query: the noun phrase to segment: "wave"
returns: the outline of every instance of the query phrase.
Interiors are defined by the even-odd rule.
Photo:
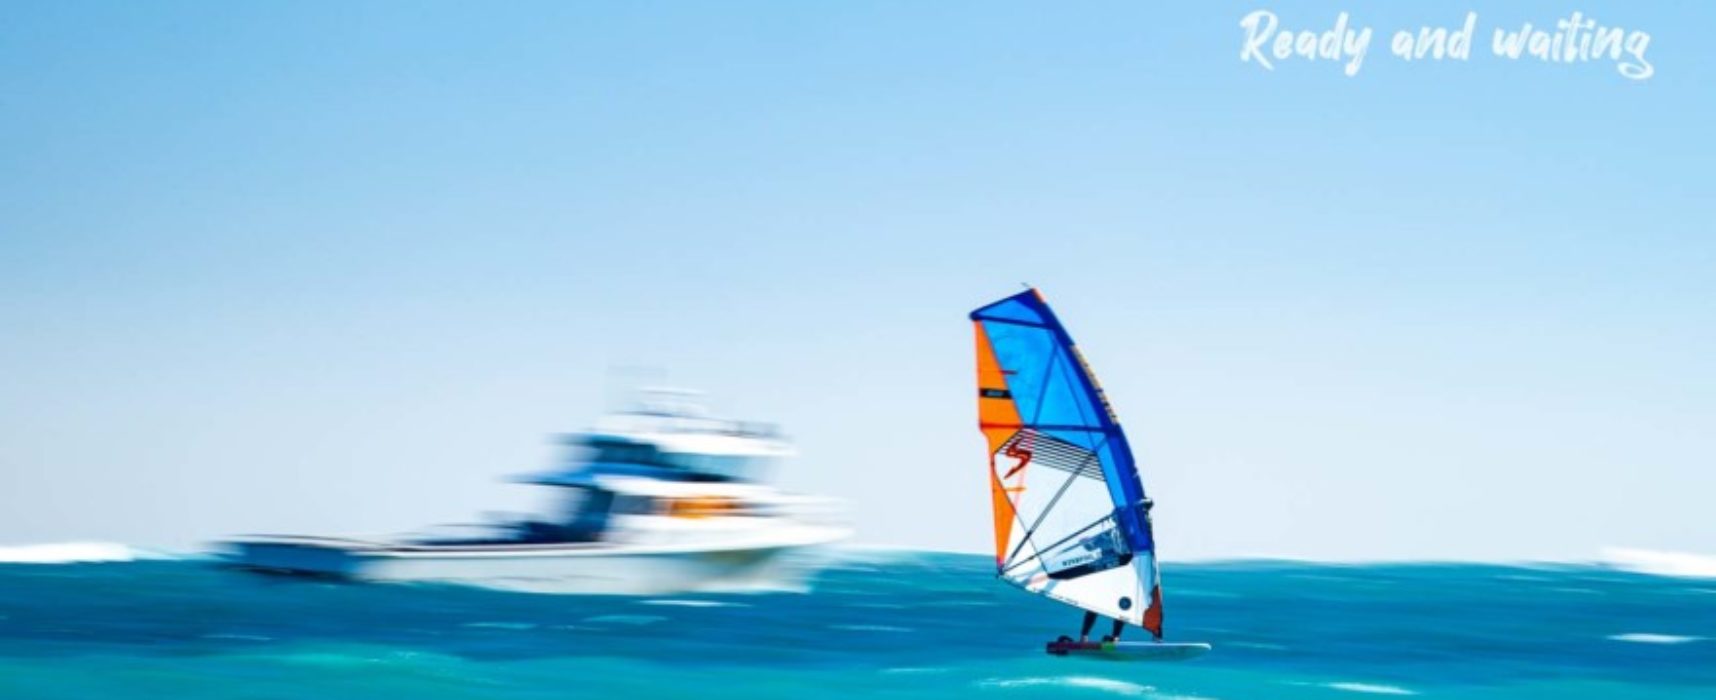
[[[983,687],[1005,689],[1052,687],[1066,687],[1099,690],[1121,695],[1134,696],[1143,696],[1153,692],[1155,688],[1131,682],[1092,676],[1062,676],[1058,677],[1032,677],[1009,679],[991,679],[978,684]]]
[[[910,632],[915,631],[911,628],[890,625],[870,624],[837,624],[828,626],[829,629],[846,631],[869,632]]]
[[[1603,552],[1603,563],[1613,568],[1635,573],[1684,578],[1716,578],[1716,556],[1681,552],[1621,548],[1605,548]]]
[[[584,618],[582,621],[587,623],[604,624],[641,625],[646,625],[665,621],[670,619],[664,616],[650,615],[609,614]]]
[[[1653,633],[1625,633],[1610,636],[1606,638],[1615,641],[1651,644],[1681,644],[1700,641],[1703,637],[1673,635]]]
[[[833,563],[843,568],[852,568],[867,565],[885,565],[909,563],[921,563],[930,558],[950,556],[975,558],[981,556],[979,552],[945,550],[897,545],[843,543],[826,549],[825,554]]]
[[[690,599],[648,599],[640,602],[644,605],[678,607],[705,608],[738,607],[749,607],[748,604],[726,601],[717,601]]]
[[[538,626],[534,623],[495,621],[478,621],[464,623],[462,626],[470,628],[485,629],[493,629],[519,631],[531,630]]]
[[[1213,700],[1201,696],[1162,694],[1155,687],[1114,679],[1095,676],[1060,676],[1056,677],[1031,677],[1008,679],[990,679],[978,683],[979,687],[1001,689],[1064,688],[1075,688],[1101,691],[1124,696],[1148,697],[1152,700]]]
[[[1404,696],[1417,695],[1415,691],[1397,686],[1356,682],[1334,682],[1325,684],[1328,688],[1350,692],[1368,694]]]
[[[1224,647],[1229,647],[1246,648],[1267,651],[1284,651],[1288,649],[1286,645],[1261,642],[1246,642],[1226,641],[1222,643]]]
[[[166,558],[162,554],[137,550],[122,544],[106,542],[63,542],[5,546],[0,546],[0,564],[53,564],[99,562],[126,562],[141,559]]]

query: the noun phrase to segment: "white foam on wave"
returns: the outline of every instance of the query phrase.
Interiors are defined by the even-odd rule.
[[[154,556],[144,555],[123,544],[104,542],[64,542],[6,546],[0,546],[0,564],[55,564],[89,562],[125,562]]]
[[[1614,568],[1636,573],[1685,578],[1716,578],[1716,556],[1682,552],[1620,548],[1605,548],[1602,553],[1604,563]]]
[[[485,629],[494,629],[520,631],[535,629],[538,626],[534,623],[499,621],[478,621],[465,623],[462,626],[470,628]]]
[[[946,555],[980,555],[984,553],[973,550],[969,551],[947,550],[899,545],[846,543],[825,549],[827,555],[834,563],[842,568],[866,565],[887,565],[921,561],[925,558]]]
[[[1681,644],[1700,641],[1703,637],[1673,635],[1653,633],[1624,633],[1606,637],[1612,641],[1651,644]]]
[[[745,604],[733,602],[684,599],[649,599],[641,602],[646,605],[678,607],[709,608],[730,607],[749,607]]]
[[[830,625],[829,629],[849,631],[868,632],[909,632],[914,631],[910,628],[890,625],[870,624],[839,624],[835,625]]]
[[[1082,688],[1129,696],[1144,696],[1154,692],[1153,687],[1125,681],[1095,676],[1060,676],[1056,677],[1032,677],[1005,679],[991,679],[980,682],[980,686],[988,688],[1014,689],[1053,687]]]
[[[1085,689],[1133,697],[1147,697],[1153,700],[1215,700],[1207,697],[1159,693],[1155,687],[1114,679],[1095,676],[1060,676],[1056,677],[1031,677],[1007,679],[990,679],[978,683],[979,687],[1011,690],[1052,687]]]
[[[611,615],[601,615],[585,618],[581,621],[588,623],[604,624],[645,625],[664,621],[669,618],[653,615],[637,615],[613,614]]]
[[[273,637],[261,635],[234,633],[208,633],[200,636],[205,639],[219,640],[254,641],[262,642],[267,641],[273,641]]]
[[[1369,683],[1354,682],[1335,682],[1324,684],[1328,688],[1350,692],[1366,694],[1405,696],[1417,695],[1417,692],[1397,686]]]

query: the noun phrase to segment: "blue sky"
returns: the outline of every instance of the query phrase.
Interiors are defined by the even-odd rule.
[[[1043,290],[1083,346],[1137,444],[1166,556],[1590,558],[1605,546],[1707,551],[1715,541],[1716,275],[1713,67],[1705,35],[1716,10],[1685,4],[1479,2],[1479,47],[1470,63],[1401,63],[1381,55],[1388,30],[1460,22],[1466,9],[1399,3],[761,3],[350,3],[11,3],[0,9],[0,543],[98,539],[177,547],[248,531],[384,532],[526,505],[530,493],[495,480],[550,463],[549,434],[578,429],[602,410],[612,367],[662,367],[669,382],[707,389],[722,412],[784,423],[804,455],[780,477],[789,486],[851,499],[864,541],[980,551],[988,536],[985,464],[975,418],[968,309],[1031,283]],[[1574,11],[1652,34],[1653,79],[1629,82],[1607,64],[1552,65],[1484,56],[1493,26],[1551,22]],[[1241,64],[1239,18],[1262,7],[1290,26],[1323,30],[1342,9],[1382,34],[1356,78],[1330,63]]]

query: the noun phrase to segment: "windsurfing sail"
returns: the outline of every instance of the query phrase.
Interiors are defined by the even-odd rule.
[[[1128,442],[1097,381],[1073,341],[1039,293],[1031,289],[972,311],[976,339],[979,421],[989,454],[997,576],[1022,588],[1092,612],[1142,626],[1158,638],[1162,637],[1162,604],[1150,514],[1151,501],[1146,497]]]

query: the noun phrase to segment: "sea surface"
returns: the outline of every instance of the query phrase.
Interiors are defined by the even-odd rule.
[[[1267,562],[1171,565],[1164,572],[1168,634],[1176,640],[1213,642],[1215,650],[1200,660],[1177,663],[1117,662],[1047,657],[1042,643],[1077,627],[1079,612],[1026,594],[993,579],[991,563],[978,555],[871,553],[846,555],[817,578],[812,593],[634,598],[546,596],[444,586],[372,585],[263,578],[188,560],[63,564],[0,564],[0,698],[412,698],[818,698],[822,697],[1271,699],[1396,697],[1521,698],[1716,698],[1716,581],[1652,576],[1589,566],[1520,567],[1456,564],[1342,566]]]

